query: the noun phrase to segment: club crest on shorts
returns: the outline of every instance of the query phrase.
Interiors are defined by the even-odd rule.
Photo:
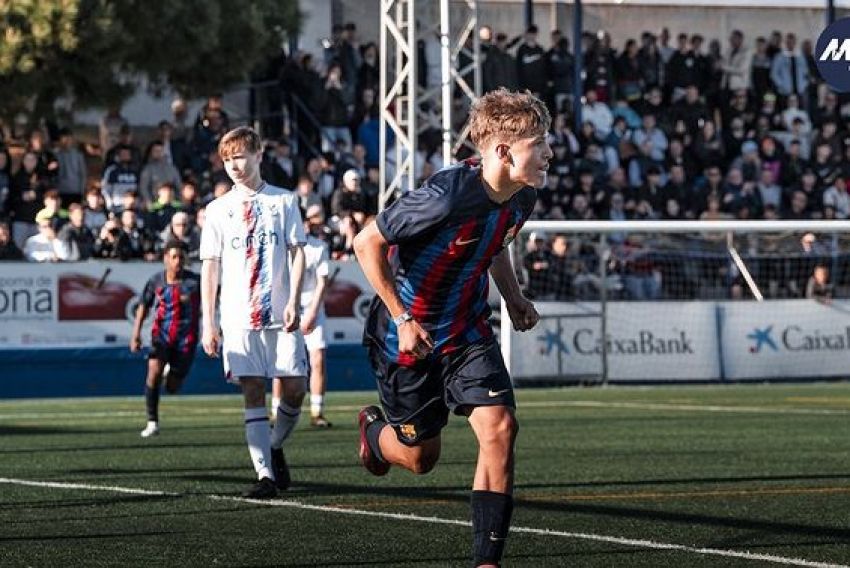
[[[401,435],[408,439],[415,439],[417,434],[414,424],[402,424],[399,428]]]

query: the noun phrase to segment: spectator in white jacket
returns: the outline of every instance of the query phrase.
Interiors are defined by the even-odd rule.
[[[586,91],[585,98],[585,102],[582,107],[582,120],[592,123],[594,126],[597,138],[601,141],[605,139],[611,130],[613,122],[613,116],[611,111],[607,104],[598,101],[595,89],[591,88]]]
[[[722,59],[720,66],[723,74],[721,87],[725,90],[733,91],[749,89],[750,83],[750,70],[751,56],[749,51],[744,45],[744,34],[739,30],[735,30],[731,32],[729,40],[730,45],[729,50]]]

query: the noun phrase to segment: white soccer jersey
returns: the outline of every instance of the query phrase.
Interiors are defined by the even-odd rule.
[[[255,330],[283,327],[283,316],[290,289],[289,248],[305,245],[305,235],[295,193],[265,183],[255,195],[249,195],[245,188],[237,184],[231,190],[208,205],[201,240],[200,259],[221,259],[221,288],[220,301],[221,325],[223,329],[244,329]]]
[[[329,276],[329,256],[327,244],[322,240],[312,235],[308,235],[306,241],[304,248],[305,256],[305,266],[304,277],[302,287],[301,304],[302,308],[307,308],[310,304],[312,300],[314,292],[317,286],[317,278]]]

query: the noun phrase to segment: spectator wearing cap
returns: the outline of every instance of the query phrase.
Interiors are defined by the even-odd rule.
[[[483,91],[486,93],[502,87],[512,91],[517,89],[519,85],[517,75],[518,66],[516,59],[509,54],[507,45],[508,41],[506,33],[498,32],[496,36],[495,44],[491,46],[482,65],[482,73]]]
[[[368,216],[367,206],[361,187],[361,177],[355,170],[348,170],[343,174],[341,186],[334,192],[331,201],[332,222],[342,237],[341,245],[334,250],[339,258],[346,258],[352,254],[354,237],[365,224]]]
[[[59,138],[56,156],[59,165],[57,181],[57,187],[62,200],[62,204],[65,208],[72,203],[78,203],[82,201],[87,181],[87,169],[84,156],[76,146],[72,131],[66,128],[59,130]]]
[[[352,218],[358,226],[362,227],[366,219],[367,209],[361,186],[361,176],[356,170],[350,169],[343,174],[341,186],[334,193],[331,202],[331,214],[341,219],[348,217]]]
[[[527,89],[542,99],[546,91],[549,78],[544,49],[537,42],[538,27],[532,24],[526,31],[523,42],[517,49],[516,55],[517,67],[517,76],[520,89]]]
[[[799,96],[801,101],[805,102],[805,97],[809,81],[808,65],[803,55],[796,49],[797,39],[795,33],[787,33],[785,36],[784,49],[774,57],[771,66],[770,78],[778,94],[785,98],[794,93]]]
[[[85,209],[80,203],[72,203],[69,207],[68,211],[69,215],[69,222],[63,226],[57,235],[63,246],[66,252],[66,260],[72,261],[87,260],[93,255],[95,240],[94,234],[85,223]]]
[[[169,183],[177,187],[181,182],[180,174],[176,167],[165,158],[163,141],[155,140],[149,145],[147,162],[142,169],[138,185],[137,191],[144,204],[149,205],[156,199],[155,193],[157,188],[164,183]]]

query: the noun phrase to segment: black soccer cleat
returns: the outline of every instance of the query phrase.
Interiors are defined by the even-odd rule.
[[[285,491],[291,486],[291,478],[290,473],[282,448],[275,449],[271,448],[272,470],[275,476],[275,485],[278,490]]]
[[[264,477],[255,484],[242,493],[242,498],[255,499],[270,499],[276,497],[278,492],[274,481],[268,477]]]
[[[379,459],[373,452],[369,445],[366,433],[368,427],[377,420],[385,421],[383,413],[379,407],[372,405],[363,408],[358,415],[360,438],[359,456],[364,467],[371,473],[376,476],[381,476],[386,475],[390,468],[390,464]]]

